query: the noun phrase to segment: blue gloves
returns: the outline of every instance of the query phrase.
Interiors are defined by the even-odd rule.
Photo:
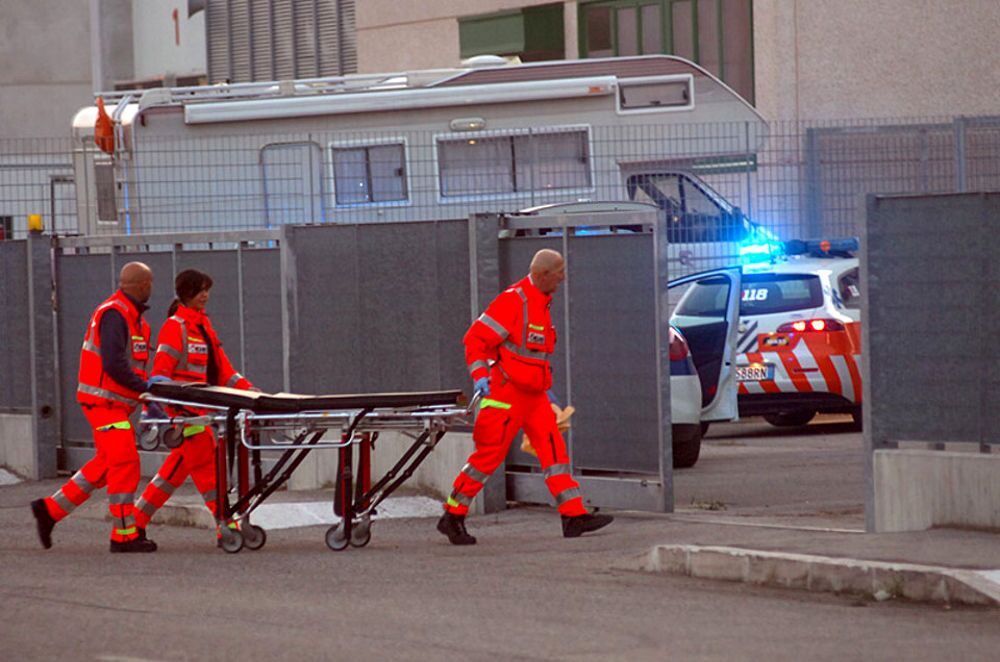
[[[154,375],[148,379],[147,384],[147,390],[151,388],[153,384],[160,382],[171,381],[169,377],[162,375]]]
[[[556,397],[553,391],[549,389],[546,394],[550,402],[551,403],[556,405],[561,408],[563,407]]]
[[[144,415],[146,418],[161,419],[169,419],[169,417],[160,406],[157,402],[146,402]]]
[[[474,381],[474,391],[484,397],[488,396],[491,394],[489,381],[489,377],[482,377]]]

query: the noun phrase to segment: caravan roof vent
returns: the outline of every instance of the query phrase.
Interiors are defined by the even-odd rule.
[[[507,59],[501,56],[488,54],[474,56],[461,60],[461,67],[477,68],[494,67],[504,66],[510,63]]]

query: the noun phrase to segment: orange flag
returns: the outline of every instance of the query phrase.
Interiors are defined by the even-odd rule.
[[[113,123],[105,108],[102,97],[97,98],[98,115],[95,126],[94,140],[98,147],[103,151],[109,154],[113,154],[115,148]]]

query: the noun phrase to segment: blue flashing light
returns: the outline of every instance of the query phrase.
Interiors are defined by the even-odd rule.
[[[758,240],[749,240],[742,243],[739,248],[739,254],[740,262],[743,267],[751,267],[772,264],[780,257],[784,255],[784,248],[780,241],[772,240]]]

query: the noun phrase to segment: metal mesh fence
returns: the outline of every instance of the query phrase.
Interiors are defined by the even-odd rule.
[[[356,223],[467,218],[473,212],[515,211],[547,203],[636,199],[659,206],[675,230],[672,240],[691,245],[694,254],[721,254],[720,244],[742,235],[728,231],[744,217],[783,239],[858,234],[867,193],[925,193],[1000,189],[1000,118],[926,119],[807,123],[788,122],[605,126],[583,123],[540,129],[523,128],[463,133],[397,127],[365,132],[321,131],[292,134],[259,133],[250,123],[242,136],[198,130],[173,136],[157,135],[149,126],[112,157],[69,139],[0,141],[0,226],[7,236],[24,236],[27,214],[42,214],[47,231],[63,234],[114,234],[271,228],[285,224]]]

